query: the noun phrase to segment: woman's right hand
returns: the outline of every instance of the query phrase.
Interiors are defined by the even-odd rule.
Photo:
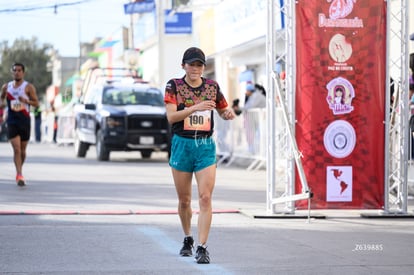
[[[211,110],[215,109],[216,105],[215,101],[211,100],[205,100],[207,101],[203,101],[195,105],[193,105],[194,110],[196,111],[200,111]]]

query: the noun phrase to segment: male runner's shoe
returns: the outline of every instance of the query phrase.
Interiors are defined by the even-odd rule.
[[[17,174],[16,177],[16,181],[18,186],[25,186],[25,182],[24,178],[21,174]]]
[[[180,251],[180,255],[183,256],[192,256],[192,252],[194,241],[192,237],[190,235],[189,237],[185,237],[183,242],[183,246]]]
[[[210,262],[209,252],[207,251],[207,247],[205,247],[200,245],[197,247],[195,259],[198,264],[209,264]]]

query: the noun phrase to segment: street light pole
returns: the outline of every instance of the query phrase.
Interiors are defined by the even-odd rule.
[[[131,13],[130,16],[130,24],[129,37],[129,41],[128,45],[129,49],[133,49],[135,48],[134,43],[134,25],[133,27],[134,23],[133,16],[135,14]],[[129,1],[132,3],[136,1],[134,0]]]
[[[82,51],[81,34],[81,7],[79,4],[78,9],[78,42],[79,52],[77,64],[77,68],[80,74],[81,69],[82,57]]]
[[[158,80],[158,84],[165,83],[166,83],[166,80],[164,79],[165,75],[164,62],[164,38],[165,40],[164,31],[164,5],[163,0],[158,0],[158,6],[157,4],[158,9],[157,13],[158,25],[158,69],[159,73],[158,74],[159,78]]]

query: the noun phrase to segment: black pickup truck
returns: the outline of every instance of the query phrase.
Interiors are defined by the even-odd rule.
[[[166,118],[166,112],[163,100],[163,93],[158,89],[153,87],[146,83],[138,82],[126,78],[118,81],[104,81],[103,83],[90,85],[82,101],[74,107],[75,119],[75,152],[77,157],[85,157],[90,145],[95,145],[97,158],[100,162],[109,160],[111,151],[140,151],[142,158],[150,158],[153,151],[162,151],[170,153],[170,127]]]

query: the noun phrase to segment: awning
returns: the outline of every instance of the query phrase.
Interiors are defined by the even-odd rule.
[[[73,82],[79,78],[79,76],[77,73],[71,76],[71,77],[67,79],[65,83],[65,87],[70,86],[74,83]]]
[[[246,70],[242,72],[239,75],[239,82],[253,82],[254,78],[254,72],[251,70]]]

